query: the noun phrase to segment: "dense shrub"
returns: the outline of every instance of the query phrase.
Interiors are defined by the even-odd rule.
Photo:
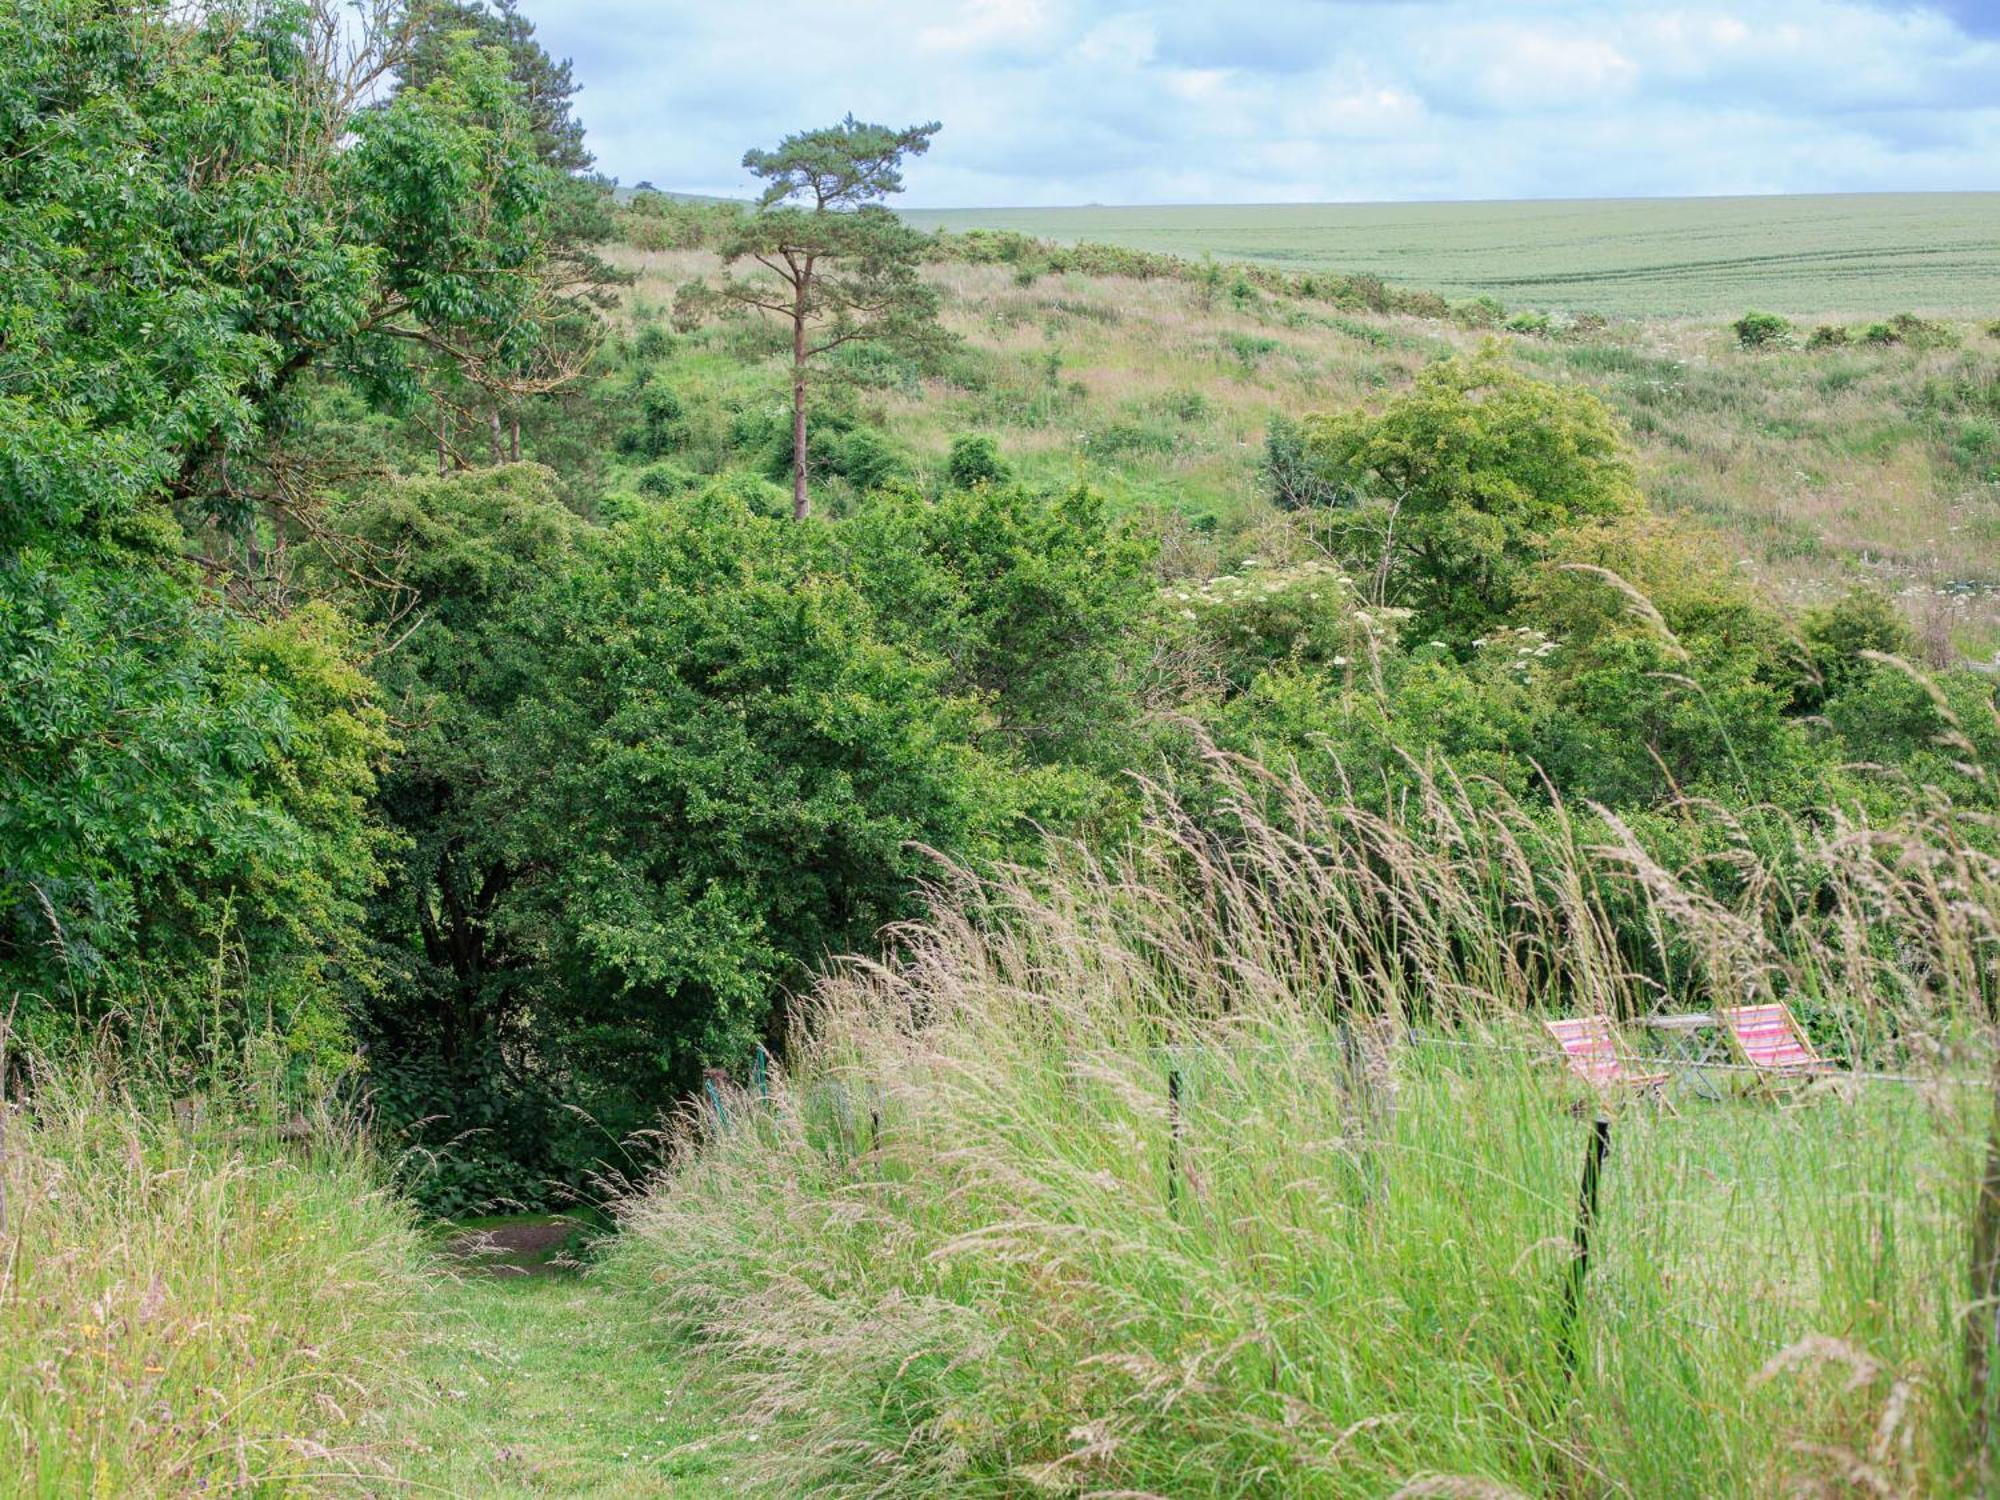
[[[962,434],[952,440],[947,457],[945,472],[946,483],[953,489],[968,490],[986,484],[1004,483],[1009,477],[1009,470],[993,437],[983,434]]]
[[[1310,459],[1325,482],[1366,499],[1347,523],[1345,547],[1359,571],[1382,574],[1388,589],[1383,600],[1414,608],[1413,637],[1465,645],[1509,613],[1526,567],[1544,554],[1550,536],[1567,526],[1636,509],[1640,503],[1628,454],[1605,407],[1587,391],[1541,383],[1515,371],[1491,348],[1477,355],[1438,361],[1420,374],[1415,385],[1378,415],[1357,411],[1306,419]]]
[[[1790,339],[1792,324],[1781,315],[1752,311],[1747,312],[1731,326],[1740,345],[1747,349],[1758,349],[1779,345]]]
[[[740,1058],[770,1022],[775,1004],[827,952],[855,948],[904,911],[929,847],[971,856],[1009,834],[1018,804],[1007,773],[974,748],[983,723],[968,691],[913,632],[890,625],[844,572],[826,529],[762,517],[727,484],[637,510],[611,528],[589,528],[554,501],[547,477],[527,466],[400,485],[355,507],[345,525],[405,561],[398,581],[423,596],[431,620],[382,669],[400,716],[417,727],[386,778],[382,805],[402,833],[406,855],[376,908],[376,934],[395,959],[388,988],[368,1002],[367,1029],[398,1123],[441,1115],[424,1139],[442,1142],[476,1125],[485,1188],[536,1198],[552,1180],[573,1182],[707,1066]],[[1022,603],[1023,629],[1067,630],[1046,592]],[[447,1170],[424,1179],[442,1207],[464,1208],[465,1176]],[[1062,656],[1021,641],[1018,672],[1060,672]],[[1004,651],[1001,621],[989,615],[976,624],[988,652]],[[1012,703],[1034,703],[1029,683],[1000,680]],[[979,566],[979,587],[1004,588],[1005,571]],[[575,1107],[597,1123],[564,1123]]]
[[[1808,340],[1808,348],[1816,350],[1845,347],[1850,343],[1850,332],[1846,326],[1837,324],[1821,324],[1814,328]]]
[[[1451,305],[1451,314],[1454,321],[1469,329],[1492,329],[1498,327],[1506,315],[1505,307],[1499,300],[1489,295],[1483,295]]]
[[[914,493],[892,491],[876,496],[840,529],[837,539],[856,583],[873,603],[887,634],[949,664],[943,686],[953,694],[977,700],[991,716],[997,741],[1034,764],[1074,764],[1113,778],[1128,768],[1137,709],[1138,667],[1150,647],[1142,629],[1154,597],[1148,570],[1153,548],[1131,529],[1114,521],[1101,497],[1081,486],[1049,494],[1011,483],[984,483],[927,501]]]
[[[1888,325],[1894,334],[1894,341],[1911,348],[1923,350],[1956,347],[1960,341],[1959,336],[1947,323],[1905,312],[1891,318]]]
[[[1305,435],[1298,423],[1281,413],[1275,413],[1267,425],[1261,474],[1269,498],[1279,509],[1287,511],[1338,504],[1346,498],[1336,483],[1326,477],[1309,456]]]

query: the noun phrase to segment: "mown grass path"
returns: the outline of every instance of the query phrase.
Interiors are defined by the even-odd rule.
[[[583,1275],[474,1271],[439,1283],[434,1331],[420,1358],[425,1398],[399,1421],[398,1442],[410,1446],[397,1493],[485,1497],[682,1497],[714,1495],[726,1487],[701,1454],[675,1451],[699,1439],[681,1389],[683,1372],[611,1290]]]

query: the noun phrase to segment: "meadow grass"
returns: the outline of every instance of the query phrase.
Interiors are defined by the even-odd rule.
[[[1962,1493],[1969,1482],[1961,1351],[1971,1199],[1991,1106],[1980,1000],[2000,919],[1994,864],[1939,827],[1799,833],[1834,879],[1821,916],[1779,918],[1754,862],[1728,903],[1649,863],[1613,830],[1530,844],[1516,814],[1436,778],[1401,811],[1329,805],[1279,778],[1227,767],[1237,834],[1220,843],[1161,797],[1146,841],[1113,863],[1059,851],[1054,874],[944,879],[929,919],[897,932],[892,960],[848,965],[815,992],[769,1103],[742,1097],[685,1120],[676,1162],[629,1214],[605,1272],[652,1305],[663,1331],[686,1338],[709,1400],[736,1416],[731,1475],[771,1493],[1095,1496]],[[1593,1100],[1566,1085],[1531,1017],[1545,1003],[1618,1014],[1777,991],[1818,1003],[1822,1036],[1860,1070],[1892,1066],[1916,1082],[1857,1081],[1660,1105],[1616,1099],[1591,1263],[1577,1299],[1572,1237]],[[1664,946],[1700,955],[1686,993],[1663,997],[1619,959],[1614,913],[1626,901]]]
[[[400,1455],[396,1482],[379,1487],[382,1494],[433,1494],[513,1500],[539,1496],[573,1500],[710,1495],[727,1491],[710,1462],[689,1447],[699,1442],[706,1423],[721,1416],[683,1398],[684,1374],[669,1348],[643,1337],[646,1320],[610,1284],[580,1274],[512,1274],[505,1269],[474,1269],[438,1280],[423,1336],[412,1357],[425,1394],[391,1415]]]
[[[354,1129],[324,1117],[278,1136],[268,1109],[239,1094],[182,1101],[133,1096],[115,1072],[83,1060],[60,1066],[13,1057],[17,1096],[4,1106],[4,1232],[0,1232],[0,1494],[45,1497],[318,1492],[391,1474],[395,1458],[376,1421],[410,1394],[405,1356],[423,1288],[422,1247],[410,1213],[379,1186],[372,1157]]]
[[[1984,659],[2000,647],[2000,343],[1968,323],[1959,349],[1861,346],[1837,351],[1746,350],[1717,322],[1654,319],[1625,322],[1579,339],[1497,335],[1507,358],[1539,377],[1585,385],[1609,403],[1632,442],[1644,489],[1656,508],[1710,524],[1740,553],[1742,568],[1793,602],[1819,602],[1863,581],[1900,595],[1940,666],[1956,651]],[[921,465],[937,469],[954,435],[989,431],[1023,476],[1042,483],[1092,482],[1122,506],[1166,517],[1193,572],[1224,570],[1243,554],[1228,550],[1270,513],[1259,467],[1271,418],[1382,403],[1433,358],[1474,348],[1493,335],[1414,317],[1346,313],[1257,291],[1211,295],[1186,282],[1062,274],[1021,285],[1007,266],[941,263],[927,273],[944,294],[944,322],[964,342],[940,372],[890,364],[859,390],[858,400]],[[678,339],[657,374],[687,401],[692,459],[719,458],[732,413],[783,405],[781,357],[757,326],[737,324]],[[637,275],[625,326],[659,318],[680,283],[714,267],[704,252],[625,252],[617,258]]]
[[[922,229],[1009,229],[1058,242],[1094,241],[1183,256],[1375,274],[1397,285],[1461,296],[1492,295],[1506,303],[1630,316],[1732,316],[1751,306],[1802,316],[1854,316],[1883,304],[1964,315],[1993,314],[2000,273],[2000,193],[1944,193],[1384,204],[1303,204],[910,210],[903,216]]]

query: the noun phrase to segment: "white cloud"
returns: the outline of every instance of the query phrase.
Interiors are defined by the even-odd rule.
[[[1599,195],[1922,188],[2000,188],[2000,40],[1971,1],[1671,0],[1660,6],[1587,0],[1002,0],[774,0],[728,7],[627,0],[525,0],[551,50],[574,56],[581,112],[605,171],[695,190],[746,191],[742,150],[848,113],[895,123],[941,118],[946,128],[931,153],[908,171],[910,205]]]
[[[1047,0],[962,0],[948,21],[923,27],[917,34],[918,48],[926,53],[991,54],[994,50],[1034,48],[1051,34],[1057,21]]]

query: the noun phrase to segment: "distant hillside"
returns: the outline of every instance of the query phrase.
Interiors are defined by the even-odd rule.
[[[628,203],[643,193],[655,193],[671,201],[701,205],[738,205],[747,207],[752,205],[753,200],[657,188],[648,183],[642,183],[629,186],[619,186],[614,191],[614,199],[621,203]]]
[[[885,355],[850,367],[860,415],[898,452],[934,466],[958,433],[992,433],[1017,471],[1041,484],[1086,479],[1122,507],[1177,512],[1190,523],[1185,545],[1215,546],[1218,564],[1269,515],[1266,438],[1273,418],[1378,403],[1432,359],[1496,339],[1522,369],[1596,390],[1621,418],[1636,448],[1645,490],[1659,509],[1698,516],[1740,547],[1745,564],[1795,599],[1826,599],[1859,577],[1901,593],[1914,620],[1982,660],[2000,647],[2000,519],[1990,498],[2000,482],[2000,339],[1979,320],[1954,325],[1955,348],[1868,343],[1807,350],[1803,326],[1787,349],[1744,350],[1720,320],[1621,322],[1594,332],[1524,314],[1518,332],[1340,308],[1228,278],[1212,289],[1190,280],[946,262],[930,268],[959,344],[939,373]],[[675,463],[710,473],[744,461],[738,444],[784,404],[783,342],[763,323],[729,323],[680,337],[648,375],[674,396]],[[627,306],[636,324],[663,323],[682,282],[715,269],[709,251],[620,247],[612,257],[638,275]]]
[[[1006,228],[1058,241],[1094,240],[1190,256],[1372,273],[1397,285],[1430,288],[1454,297],[1490,294],[1511,305],[1590,310],[1613,315],[1719,316],[1755,307],[1801,316],[1903,309],[1961,315],[2000,314],[2000,193],[1970,193],[1448,203],[954,209],[909,211],[905,218],[924,229]]]

